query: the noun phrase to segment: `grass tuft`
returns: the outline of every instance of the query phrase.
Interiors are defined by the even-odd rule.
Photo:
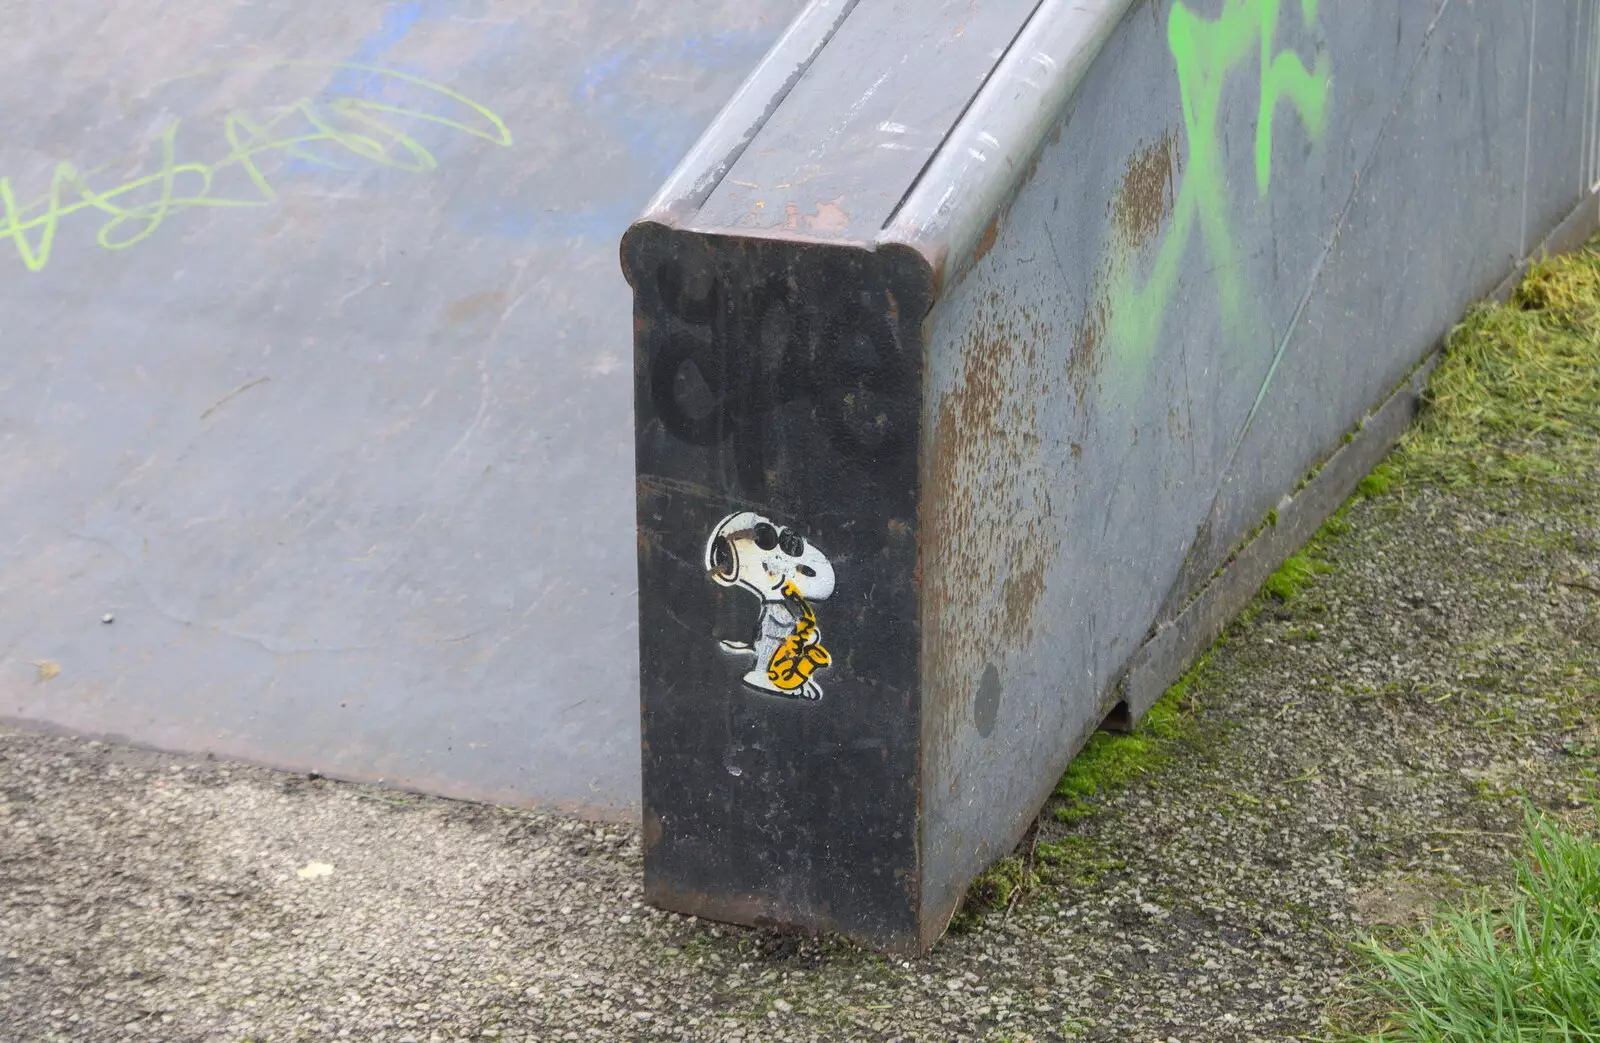
[[[1404,472],[1455,486],[1475,481],[1517,481],[1555,477],[1591,461],[1600,437],[1600,384],[1593,376],[1600,367],[1600,251],[1593,243],[1582,251],[1547,259],[1532,266],[1508,303],[1478,305],[1447,338],[1443,358],[1432,376],[1418,422],[1401,442],[1398,459]]]
[[[951,925],[958,931],[968,926],[968,918],[977,913],[1010,907],[1014,899],[1038,886],[1041,881],[1027,859],[1014,855],[1000,859],[992,865],[970,885],[961,911]]]
[[[1372,499],[1388,494],[1396,481],[1394,469],[1389,464],[1385,463],[1379,465],[1358,484],[1357,494],[1363,498]]]
[[[1508,904],[1453,911],[1426,927],[1407,932],[1387,943],[1377,939],[1362,941],[1355,949],[1368,970],[1367,987],[1372,996],[1392,1011],[1376,1033],[1350,1038],[1370,1043],[1527,1043],[1600,1039],[1600,844],[1593,836],[1566,830],[1529,811],[1527,856],[1517,862],[1515,895]]]

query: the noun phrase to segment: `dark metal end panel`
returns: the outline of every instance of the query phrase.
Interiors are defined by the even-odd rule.
[[[922,318],[929,306],[928,267],[916,253],[713,236],[641,223],[626,237],[624,264],[635,290],[635,366],[646,894],[655,905],[717,919],[836,931],[888,949],[919,946],[916,498]],[[793,640],[810,665],[780,676],[781,647]],[[777,587],[793,582],[799,603]]]

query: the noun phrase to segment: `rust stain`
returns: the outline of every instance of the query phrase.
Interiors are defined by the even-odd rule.
[[[995,216],[984,231],[977,245],[974,256],[974,264],[980,261],[991,251],[997,240],[998,235],[999,215]]]
[[[1048,450],[1041,432],[1040,403],[1048,403],[1055,383],[1044,347],[1054,338],[1048,325],[996,291],[982,306],[958,352],[966,363],[959,385],[942,394],[927,460],[927,515],[920,521],[924,542],[919,564],[927,584],[926,676],[930,721],[942,745],[973,721],[973,704],[985,666],[1026,647],[1034,635],[1034,617],[1046,591],[1046,577],[1061,544],[1051,516]]]
[[[1104,359],[1104,335],[1107,323],[1109,303],[1097,280],[1091,288],[1069,350],[1067,362],[1067,377],[1080,410],[1087,409],[1091,394],[1095,389]]]
[[[818,201],[816,213],[811,215],[803,215],[799,218],[807,227],[814,231],[836,234],[845,231],[849,225],[849,214],[842,208],[843,196],[831,201]]]
[[[636,495],[641,496],[649,494],[684,495],[707,501],[719,501],[723,495],[706,485],[690,481],[649,474],[636,474]],[[757,504],[752,501],[752,508],[769,513],[780,513],[780,509],[770,504],[763,503]]]
[[[1175,170],[1177,162],[1177,139],[1170,127],[1154,142],[1135,152],[1130,158],[1118,190],[1110,204],[1120,240],[1130,249],[1138,249],[1158,238],[1163,219],[1170,213],[1175,200]]]
[[[1031,537],[1034,524],[1031,520],[1028,526],[1028,536],[1015,540],[1012,544],[1007,576],[1001,592],[1004,611],[1004,626],[1007,633],[1022,633],[1030,629],[1034,612],[1045,591],[1044,575],[1054,556],[1046,553],[1044,542]]]
[[[490,313],[504,309],[508,296],[502,291],[485,291],[464,297],[452,303],[446,310],[446,320],[452,324],[465,323]]]
[[[644,816],[642,841],[644,853],[649,854],[657,847],[663,836],[663,824],[658,812],[651,808],[647,808]]]

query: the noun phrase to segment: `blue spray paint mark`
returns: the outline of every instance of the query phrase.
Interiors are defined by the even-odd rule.
[[[472,234],[560,241],[603,241],[618,239],[649,196],[692,144],[716,109],[703,103],[722,99],[685,99],[682,87],[664,91],[654,87],[652,74],[742,72],[755,64],[770,46],[775,32],[743,30],[626,47],[599,56],[582,67],[572,84],[571,101],[587,134],[603,146],[614,141],[625,155],[617,162],[595,163],[593,149],[579,155],[595,166],[593,178],[573,177],[571,171],[528,186],[517,198],[457,202],[451,212],[459,227]]]
[[[347,60],[351,64],[373,66],[384,65],[383,59],[391,49],[403,41],[417,23],[424,18],[422,0],[409,0],[386,9],[378,30],[365,37],[357,49]],[[342,95],[353,95],[375,99],[382,98],[388,81],[383,77],[367,71],[341,68],[328,85],[328,91]],[[401,69],[410,73],[415,70]]]
[[[383,66],[421,76],[420,69],[404,66],[386,65],[384,60],[389,51],[404,40],[419,21],[425,19],[423,0],[406,0],[385,10],[379,28],[365,37],[346,61],[352,65]],[[322,93],[329,95],[396,101],[390,96],[399,85],[394,79],[363,69],[339,68]],[[303,173],[345,169],[337,160],[322,158],[314,147],[302,150],[318,156],[321,162],[295,158],[286,166],[290,172]]]
[[[595,108],[617,132],[626,137],[630,154],[655,181],[665,177],[686,151],[702,128],[700,121],[653,92],[641,92],[629,82],[628,73],[635,68],[645,71],[675,66],[713,72],[733,68],[744,69],[754,65],[770,46],[772,35],[769,31],[736,30],[711,35],[690,37],[641,49],[624,49],[605,56],[587,67],[574,92],[579,106]]]

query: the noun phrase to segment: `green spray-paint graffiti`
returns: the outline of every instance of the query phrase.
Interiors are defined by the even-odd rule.
[[[1123,368],[1143,373],[1161,336],[1185,253],[1197,228],[1202,234],[1217,287],[1221,312],[1235,337],[1261,329],[1242,278],[1240,259],[1229,216],[1232,204],[1218,125],[1224,85],[1235,68],[1257,56],[1260,63],[1259,103],[1254,150],[1257,195],[1266,196],[1271,181],[1274,125],[1279,102],[1287,99],[1314,140],[1320,137],[1325,121],[1329,79],[1326,57],[1319,54],[1312,72],[1292,50],[1274,51],[1283,0],[1228,0],[1216,20],[1204,19],[1176,0],[1168,18],[1168,42],[1177,72],[1188,151],[1172,211],[1171,225],[1141,286],[1130,262],[1137,244],[1117,242],[1110,265],[1105,334]],[[1307,29],[1315,26],[1318,0],[1300,0],[1301,16]]]

